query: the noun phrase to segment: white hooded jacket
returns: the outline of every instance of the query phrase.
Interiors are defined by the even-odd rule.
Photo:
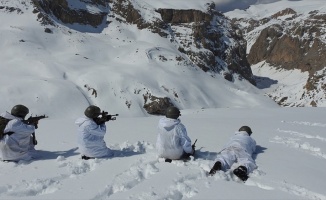
[[[246,167],[247,168],[247,172],[248,174],[252,172],[257,167],[254,160],[253,161],[252,155],[255,151],[256,147],[256,141],[251,137],[250,137],[248,133],[244,131],[239,131],[241,132],[236,132],[225,145],[223,150],[218,153],[214,163],[211,164],[211,168],[216,161],[220,161],[222,164],[222,168],[225,169],[229,169],[234,164],[232,163],[238,162],[238,164]]]
[[[240,132],[235,132],[235,135],[231,137],[229,141],[225,146],[225,148],[231,147],[235,147],[240,148],[244,150],[249,154],[251,155],[255,152],[256,146],[256,142],[253,138],[249,136],[247,132],[243,131],[238,131]]]
[[[4,133],[11,132],[15,132],[10,135],[5,135],[0,142],[0,146],[1,158],[3,160],[17,161],[22,160],[31,160],[34,152],[34,146],[32,142],[31,134],[35,132],[35,128],[34,125],[28,125],[22,122],[23,118],[16,117],[7,112],[0,114],[0,116],[10,120],[4,129]]]
[[[96,124],[93,119],[92,119],[85,116],[84,117],[78,118],[75,122],[78,127],[77,132],[78,136],[78,145],[80,150],[83,155],[90,157],[107,157],[112,156],[112,151],[107,147],[105,142],[104,140],[104,136],[106,133],[106,126],[104,123],[100,125]]]
[[[184,152],[188,153],[192,153],[193,151],[191,145],[191,139],[188,137],[186,129],[179,119],[173,119],[164,117],[160,119],[158,126],[158,131],[156,147],[158,152],[159,157],[167,158],[172,159],[180,159]]]

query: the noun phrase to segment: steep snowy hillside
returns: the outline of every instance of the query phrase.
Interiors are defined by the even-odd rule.
[[[253,5],[245,10],[237,10],[226,13],[227,17],[232,18],[234,24],[240,25],[247,41],[247,48],[248,60],[252,67],[253,72],[256,76],[256,80],[258,87],[263,88],[268,95],[281,105],[286,106],[310,106],[317,107],[326,106],[326,34],[326,5],[324,0],[313,0],[287,1],[283,0],[267,4]],[[271,83],[273,87],[265,87]]]
[[[220,43],[210,43],[214,40],[203,40],[193,44],[189,34],[190,29],[186,26],[179,26],[163,21],[161,23],[170,25],[160,33],[170,30],[167,37],[163,37],[157,33],[153,32],[153,27],[141,29],[137,23],[124,21],[129,17],[122,17],[125,10],[116,5],[102,5],[100,0],[97,5],[78,1],[65,1],[70,10],[62,10],[60,17],[64,17],[83,7],[81,14],[93,16],[98,14],[102,16],[104,12],[108,12],[107,20],[96,26],[97,18],[88,18],[91,25],[72,23],[64,24],[62,20],[58,19],[52,10],[41,10],[37,3],[50,1],[33,1],[28,0],[14,1],[1,0],[0,17],[3,21],[0,25],[0,35],[2,39],[0,43],[1,54],[0,79],[1,110],[9,110],[14,104],[23,103],[37,114],[44,113],[53,117],[76,117],[90,104],[95,104],[112,113],[119,113],[126,116],[145,116],[148,112],[143,108],[146,103],[158,101],[174,104],[182,109],[192,108],[239,107],[255,107],[276,106],[271,100],[261,94],[259,90],[242,77],[247,76],[249,80],[252,76],[251,70],[234,57],[229,55],[244,50],[241,45],[228,30],[229,25],[222,15],[209,20],[216,23],[210,30],[219,32],[221,37],[218,41],[230,50],[230,54],[225,55],[225,61],[218,57],[212,57],[212,62],[219,64],[217,68],[204,68],[209,66],[205,56],[212,52],[225,51],[214,47]],[[143,15],[153,19],[161,17],[152,6],[140,1],[131,1],[134,9],[137,5]],[[249,69],[245,74],[241,75],[240,68]],[[223,23],[220,30],[215,28],[219,23]],[[180,49],[181,45],[185,45],[182,52]],[[65,18],[69,22],[75,19]],[[206,45],[208,49],[203,49],[202,45]],[[232,65],[228,66],[229,61]]]

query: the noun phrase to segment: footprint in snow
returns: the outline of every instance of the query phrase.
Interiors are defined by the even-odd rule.
[[[279,185],[281,185],[281,190],[289,193],[303,198],[303,199],[320,200],[326,200],[326,196],[309,190],[303,187],[289,183],[285,182]]]
[[[112,195],[119,192],[123,192],[131,189],[145,180],[148,179],[159,171],[156,165],[159,162],[157,161],[143,162],[143,159],[139,159],[138,162],[129,167],[129,169],[115,176],[113,180],[107,185],[105,189],[93,198],[95,200],[102,199],[106,199]]]

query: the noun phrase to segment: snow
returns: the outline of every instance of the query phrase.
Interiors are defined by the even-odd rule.
[[[306,87],[309,76],[307,72],[303,72],[299,70],[281,70],[276,66],[272,66],[264,61],[251,66],[253,73],[256,78],[257,86],[259,88],[278,102],[283,101],[283,106],[314,106],[315,104],[320,107],[324,107],[326,104],[323,86],[325,82],[325,78],[320,78],[313,84],[316,89],[307,91]],[[273,25],[279,25],[284,28],[284,32],[288,29],[294,28],[300,24],[304,25],[305,20],[311,17],[312,13],[319,13],[316,15],[324,15],[326,11],[325,1],[314,0],[310,1],[306,0],[298,1],[277,1],[266,4],[261,4],[251,5],[247,10],[234,10],[223,14],[230,18],[242,18],[241,26],[245,28],[250,26],[250,19],[259,20],[265,18],[269,18],[276,13],[285,9],[290,8],[296,12],[296,17],[292,20],[283,20],[290,15],[281,16],[276,19],[272,19],[245,34],[245,38],[247,42],[247,53],[249,53],[252,47],[262,30]],[[325,28],[321,28],[321,33],[319,37],[317,34],[311,34],[323,42],[325,41]],[[300,39],[309,40],[310,36],[308,34],[304,34]],[[324,70],[321,70],[315,74],[316,76],[319,72],[319,77],[323,77]],[[314,43],[313,41],[308,45],[312,46]]]
[[[305,89],[309,76],[308,72],[302,72],[298,69],[292,70],[278,69],[263,61],[251,66],[257,85],[264,93],[269,95],[273,97],[276,101],[280,101],[283,97],[287,97],[286,102],[289,106],[305,106],[310,105],[312,100],[304,97],[315,96],[315,99],[317,99],[319,107],[326,107],[325,94],[322,87],[326,82],[326,80],[323,76],[324,70],[317,71],[316,74],[323,77],[317,81],[316,86],[316,91],[311,91],[307,92]]]
[[[304,88],[306,84],[309,77],[308,72],[300,72],[302,71],[297,69],[295,70],[290,70],[278,69],[269,65],[270,64],[263,62],[252,65],[252,70],[256,77],[257,85],[258,88],[263,89],[261,90],[268,94],[272,94],[275,96],[282,96],[287,95],[290,102],[302,103],[302,105],[310,103],[311,102],[305,102],[305,99],[300,98],[305,92]]]
[[[326,11],[325,1],[321,0],[298,0],[300,1],[292,0],[276,0],[263,4],[258,4],[260,3],[250,5],[250,7],[245,10],[235,9],[225,13],[225,15],[231,18],[251,18],[257,20],[259,20],[272,15],[287,8],[291,8],[299,14],[304,16],[308,15],[310,11],[318,10],[322,13],[325,13]]]
[[[326,200],[324,167],[326,161],[325,108],[281,108],[263,94],[269,89],[274,89],[273,76],[270,84],[260,83],[257,89],[246,81],[237,79],[232,83],[218,76],[214,77],[186,63],[178,63],[171,59],[178,54],[174,46],[166,40],[146,30],[139,30],[133,25],[125,25],[113,20],[108,27],[102,26],[95,28],[82,26],[77,24],[66,26],[58,23],[58,28],[49,27],[54,33],[47,34],[37,21],[27,0],[14,1],[0,0],[2,5],[20,8],[24,13],[1,11],[0,37],[5,39],[0,40],[0,85],[0,112],[9,111],[16,104],[23,104],[30,108],[30,114],[47,114],[49,118],[40,121],[36,134],[38,142],[37,149],[39,157],[31,162],[0,162],[0,199],[303,199]],[[155,148],[156,136],[156,129],[160,116],[150,116],[143,109],[143,95],[149,93],[159,96],[169,96],[182,110],[181,119],[193,141],[197,139],[198,157],[188,162],[178,161],[166,163],[157,157]],[[211,177],[206,176],[216,155],[234,132],[243,125],[251,126],[258,148],[254,157],[258,167],[251,175],[246,183],[241,183],[228,171],[222,171]],[[106,144],[116,152],[114,157],[105,159],[81,160],[78,150],[75,121],[89,104],[95,104],[112,114],[120,113],[118,120],[107,122],[107,134],[105,138]],[[147,2],[146,8],[150,8],[145,14],[151,15],[150,9],[157,7],[190,8],[204,9],[206,1],[191,0],[187,1],[151,1],[135,1],[140,7]],[[306,74],[298,74],[294,71],[289,74],[282,84],[294,83],[299,86],[306,78]],[[98,12],[106,8],[96,8],[68,1],[77,9],[83,8]],[[219,1],[233,7],[238,1]],[[309,0],[304,1],[281,1],[281,3],[304,3]],[[166,63],[160,61],[160,54],[169,59]],[[263,70],[257,67],[254,71],[264,76]],[[96,89],[97,97],[87,87]],[[252,5],[257,1],[242,1]],[[277,1],[260,1],[261,4]],[[300,92],[294,88],[291,92]],[[132,103],[129,109],[127,103]]]
[[[126,116],[132,117],[149,115],[143,110],[144,100],[144,95],[153,95],[159,97],[169,97],[177,107],[182,109],[232,107],[277,107],[274,102],[261,94],[259,90],[245,80],[233,82],[229,82],[219,75],[212,76],[192,64],[187,57],[179,52],[174,44],[170,42],[169,38],[164,38],[145,29],[140,31],[135,25],[123,24],[114,18],[110,18],[111,23],[107,26],[102,25],[96,28],[74,24],[66,27],[58,22],[57,28],[49,26],[53,33],[45,33],[44,28],[37,20],[37,15],[33,14],[33,9],[26,7],[29,3],[22,4],[1,0],[5,6],[21,8],[22,13],[8,12],[4,9],[0,9],[0,17],[7,23],[1,23],[0,28],[1,37],[6,39],[0,41],[0,49],[2,49],[0,69],[0,84],[7,86],[0,89],[0,95],[8,98],[0,98],[1,111],[23,102],[27,106],[36,113],[44,113],[55,118],[76,118],[79,111],[85,108],[90,104],[95,104],[106,110]],[[98,92],[96,96],[87,88],[93,88]],[[176,57],[183,57],[184,61],[177,61]],[[241,88],[246,88],[246,92],[241,92]],[[167,60],[162,60],[163,55]]]
[[[79,10],[86,10],[90,12],[91,13],[97,14],[106,11],[104,10],[107,9],[100,5],[94,6],[96,5],[87,4],[92,1],[85,1],[83,2],[71,0],[67,0],[67,2],[68,6],[72,9]]]
[[[249,17],[259,19],[266,17],[269,17],[270,13],[275,13],[284,9],[288,7],[293,7],[298,12],[303,12],[307,14],[310,11],[316,9],[326,12],[326,8],[324,0],[199,0],[189,0],[185,1],[181,0],[166,0],[162,1],[158,0],[138,0],[141,4],[145,4],[153,6],[155,8],[162,8],[185,9],[195,9],[205,11],[207,10],[207,5],[213,3],[216,5],[216,10],[220,11],[224,13],[233,17],[238,16],[235,18],[247,18]],[[310,10],[307,12],[305,11]]]
[[[279,1],[280,0],[199,0],[201,1],[195,0],[189,0],[185,1],[181,0],[166,0],[162,1],[158,0],[143,0],[138,2],[145,2],[145,3],[153,6],[156,8],[163,8],[184,9],[193,9],[205,11],[207,10],[207,5],[213,3],[216,5],[216,10],[218,10],[222,12],[226,12],[231,11],[235,9],[245,9],[252,5],[259,4],[267,4]]]
[[[118,117],[116,121],[108,121],[107,126],[107,132],[105,139],[108,146],[115,150],[115,157],[102,159],[88,160],[81,160],[77,145],[76,127],[73,119],[45,119],[40,122],[36,134],[38,142],[37,148],[40,157],[31,162],[9,163],[0,162],[0,199],[7,199],[306,199],[321,200],[326,199],[324,166],[326,161],[325,108],[221,108],[219,109],[194,109],[181,111],[181,119],[193,141],[197,139],[198,157],[188,162],[174,161],[170,164],[158,158],[155,150],[156,132],[159,116],[145,117]],[[247,182],[243,183],[232,176],[229,171],[220,171],[214,176],[206,176],[217,153],[221,150],[228,139],[241,125],[249,125],[253,131],[252,137],[257,141],[257,151],[254,157],[258,167],[250,176]]]
[[[297,13],[298,17],[295,18],[294,22],[303,23],[306,18],[311,15],[311,11],[318,11],[321,15],[326,12],[325,2],[320,0],[306,0],[296,1],[282,0],[280,1],[276,1],[263,4],[256,4],[251,6],[245,10],[241,10],[237,9],[224,13],[227,17],[232,19],[235,18],[239,19],[243,18],[244,19],[248,19],[260,20],[264,18],[269,18],[276,13],[281,11],[287,8],[291,8]],[[293,15],[286,15],[278,17],[277,19],[272,19],[268,22],[260,26],[249,32],[245,36],[247,43],[247,53],[249,53],[253,44],[254,44],[261,31],[262,30],[274,24],[278,24],[279,25],[284,26],[284,22],[290,29],[293,25],[293,21],[289,22],[283,20]],[[245,22],[241,22],[241,27],[247,27],[251,24]],[[319,37],[322,42],[326,39],[323,36]],[[307,39],[307,36],[303,36],[303,38]]]

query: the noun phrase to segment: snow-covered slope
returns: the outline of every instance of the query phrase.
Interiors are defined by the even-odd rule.
[[[108,27],[95,29],[89,26],[76,24],[65,26],[59,23],[56,27],[50,27],[52,34],[44,31],[45,27],[41,26],[29,0],[19,1],[6,1],[2,0],[0,32],[1,36],[0,47],[1,51],[0,60],[1,110],[7,110],[16,104],[24,104],[33,110],[36,114],[45,113],[53,117],[75,117],[90,104],[95,104],[112,113],[119,113],[126,116],[143,116],[147,114],[143,108],[145,95],[153,95],[159,97],[169,97],[175,105],[181,108],[249,107],[256,107],[275,106],[273,102],[262,95],[260,91],[245,80],[236,80],[232,83],[219,76],[213,76],[185,62],[177,62],[174,56],[178,54],[173,44],[158,35],[146,30],[139,30],[136,26],[123,23],[113,20]],[[162,54],[166,60],[162,61]]]
[[[41,120],[36,132],[38,159],[28,163],[0,162],[0,199],[151,199],[295,199],[326,200],[325,166],[326,162],[325,108],[281,108],[262,94],[267,90],[280,91],[276,88],[281,84],[288,88],[286,92],[292,98],[308,76],[296,70],[281,73],[270,66],[260,64],[252,67],[257,77],[257,88],[243,80],[235,79],[234,83],[187,65],[174,62],[171,56],[177,54],[167,41],[146,30],[139,31],[135,25],[124,25],[112,20],[110,28],[97,28],[79,25],[51,27],[52,33],[44,33],[44,26],[40,26],[29,0],[0,0],[0,86],[0,112],[9,111],[14,104],[23,103],[29,107],[32,114],[48,114],[50,118]],[[146,94],[169,96],[181,109],[181,119],[193,141],[197,138],[198,158],[185,163],[181,161],[173,161],[170,165],[157,158],[155,147],[158,116],[148,116],[142,108]],[[250,126],[258,146],[254,158],[258,167],[250,176],[249,180],[245,183],[238,182],[229,171],[222,171],[211,177],[206,176],[216,155],[234,132],[242,125]],[[106,144],[115,151],[115,157],[108,159],[81,160],[76,141],[74,119],[82,115],[86,106],[95,103],[112,114],[119,113],[118,120],[107,122]],[[192,0],[182,1],[166,0],[167,7],[190,8],[202,8],[204,0]],[[155,0],[146,0],[159,8],[163,1]],[[236,7],[239,0],[222,1]],[[162,53],[169,60],[160,62]],[[302,3],[307,1],[282,1],[289,3]],[[89,7],[91,11],[98,12],[97,8]],[[241,1],[252,4],[257,1]],[[81,4],[72,4],[79,9]],[[266,3],[270,0],[260,0]]]

